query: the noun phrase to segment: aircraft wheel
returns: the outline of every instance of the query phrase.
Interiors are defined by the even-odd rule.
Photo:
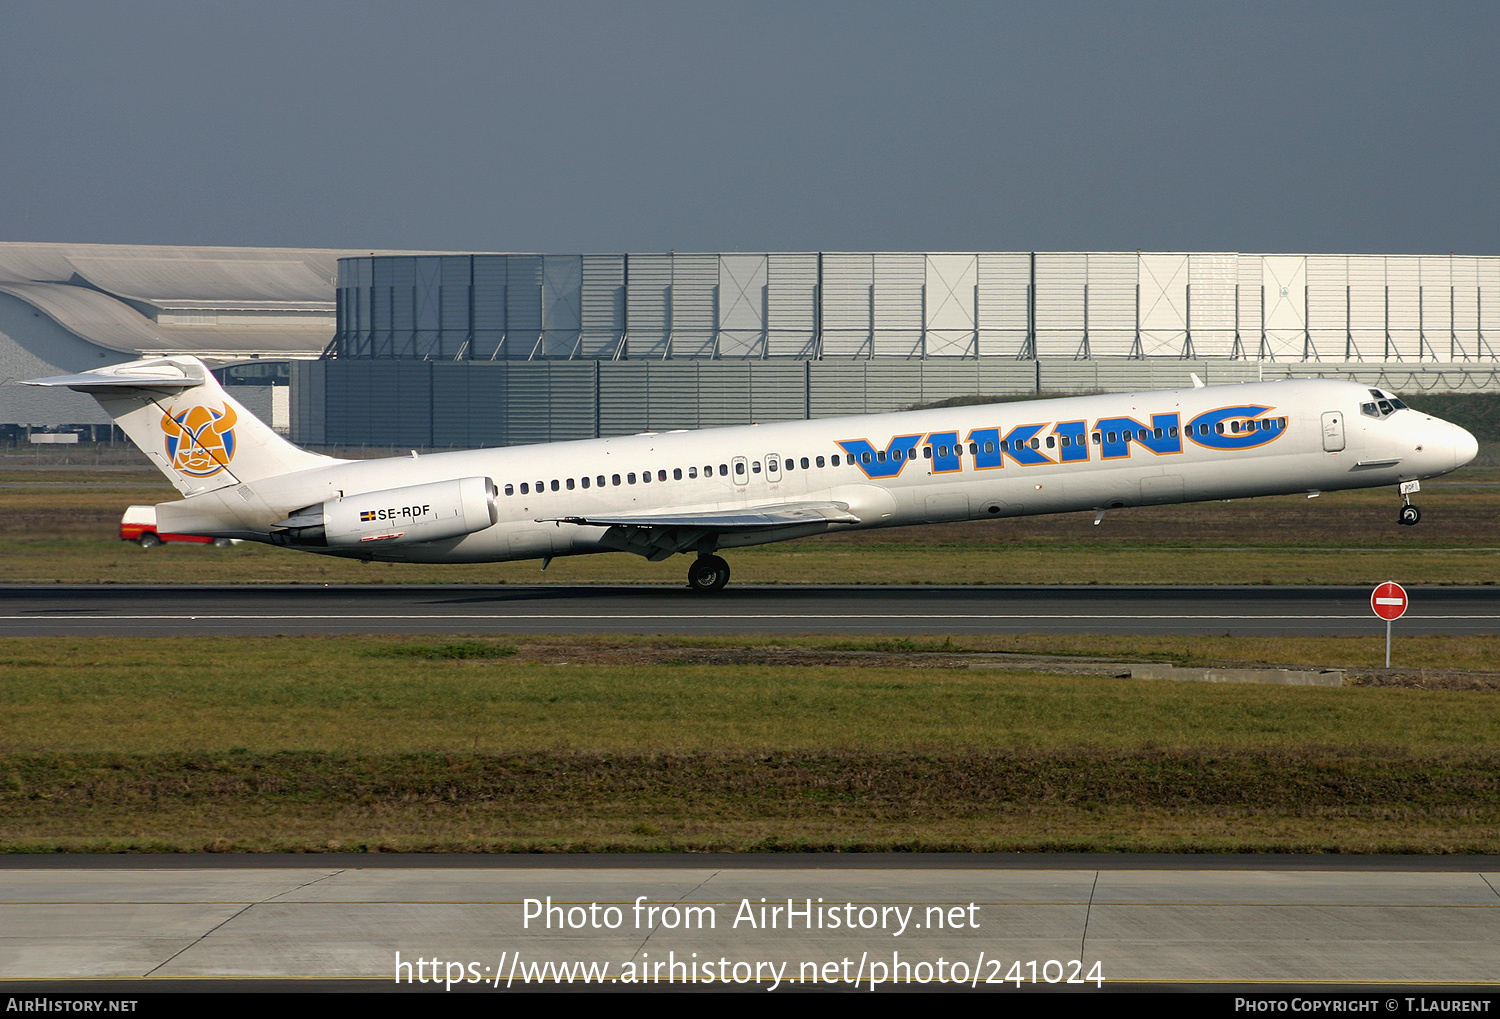
[[[688,586],[697,593],[709,593],[718,591],[726,585],[730,576],[730,568],[726,561],[715,555],[698,557],[688,569]]]
[[[1415,525],[1421,520],[1421,513],[1418,507],[1409,504],[1402,507],[1399,517],[1399,523],[1408,526]]]
[[[162,540],[154,533],[150,532],[143,532],[137,540],[138,544],[143,548],[148,549],[156,547],[163,544]]]

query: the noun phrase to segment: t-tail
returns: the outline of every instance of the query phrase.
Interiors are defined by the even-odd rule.
[[[21,384],[67,388],[92,395],[113,420],[185,496],[340,462],[293,446],[227,394],[202,362],[186,355],[145,359],[71,375],[25,381]]]

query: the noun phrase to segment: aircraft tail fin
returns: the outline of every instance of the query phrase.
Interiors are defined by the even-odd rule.
[[[24,381],[26,385],[64,387],[92,395],[112,419],[185,496],[338,462],[340,461],[293,446],[227,394],[202,362],[191,356],[149,358],[72,375]]]

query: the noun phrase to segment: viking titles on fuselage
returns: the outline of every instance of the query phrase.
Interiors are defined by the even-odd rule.
[[[877,449],[867,438],[838,440],[838,444],[869,479],[884,479],[898,477],[907,463],[921,456],[931,460],[934,475],[962,471],[965,443],[975,471],[1003,468],[1008,460],[1022,467],[1129,458],[1134,446],[1156,455],[1181,454],[1184,439],[1208,449],[1234,451],[1264,446],[1286,433],[1287,418],[1265,416],[1275,408],[1251,403],[1203,412],[1181,427],[1179,413],[1152,414],[1149,425],[1129,416],[1099,418],[1090,430],[1086,420],[1019,424],[1003,434],[1000,427],[974,428],[961,443],[958,430],[894,436],[883,449]]]

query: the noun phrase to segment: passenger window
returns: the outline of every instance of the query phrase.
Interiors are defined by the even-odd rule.
[[[742,462],[735,462],[735,472],[737,476],[745,474],[745,464]]]
[[[836,454],[831,456],[831,466],[836,467],[841,465],[841,460],[839,455]]]
[[[872,459],[870,452],[865,452],[860,455],[860,459],[862,463],[869,464]]]
[[[1032,449],[1038,449],[1040,446],[1040,442],[1038,438],[1034,437],[1029,440],[1029,444]]]
[[[522,495],[529,494],[529,487],[528,483],[521,483],[520,487],[520,491]]]
[[[1046,439],[1046,445],[1048,449],[1055,448],[1056,444],[1056,438],[1053,436],[1048,436]]]
[[[651,470],[642,471],[642,483],[649,483],[653,480]]]
[[[583,489],[590,489],[590,479],[587,475],[581,479],[581,485]]]
[[[1060,444],[1062,448],[1069,448],[1071,444],[1071,441],[1069,436],[1065,434],[1060,437]]]
[[[689,479],[696,479],[698,476],[698,469],[695,467],[689,467]]]
[[[571,478],[566,479],[566,489],[571,491],[575,489],[575,480]]]
[[[993,454],[995,451],[995,445],[993,441],[986,441],[984,444],[984,451],[988,454]]]
[[[1092,438],[1093,444],[1097,446],[1101,444],[1102,436],[1100,432],[1092,432]]]
[[[605,476],[601,475],[596,477],[596,481],[597,487],[605,487],[606,481]],[[616,478],[616,484],[618,484],[618,478]]]
[[[761,462],[759,460],[751,462],[751,467],[752,473],[759,474],[761,471]]]
[[[514,495],[514,485],[508,483],[505,487],[505,495],[510,496]]]
[[[1178,437],[1179,434],[1179,430],[1177,426],[1172,426],[1169,430],[1169,435],[1172,437]]]
[[[1108,433],[1108,439],[1113,445],[1117,440],[1117,434],[1112,431]]]
[[[938,447],[937,452],[938,457],[943,458],[947,458],[949,454],[949,446],[943,445]]]
[[[546,487],[544,481],[538,481],[535,486],[535,491],[539,494],[544,492]]]
[[[977,455],[978,449],[978,444],[975,442],[971,442],[968,444],[969,450],[970,455]]]
[[[615,473],[612,477],[612,483],[615,487],[621,485],[622,481],[621,476]]]
[[[667,475],[666,470],[662,469],[658,471],[657,480],[662,481],[667,480]]]
[[[1214,429],[1216,433],[1221,435],[1225,433],[1225,428],[1223,422],[1219,422],[1214,425]]]
[[[632,485],[636,484],[636,476],[634,472],[626,474],[628,484]]]
[[[1164,438],[1164,433],[1163,429],[1158,427],[1154,429],[1154,438],[1159,439]]]
[[[929,445],[923,447],[923,454],[926,459],[932,459],[934,454],[933,447]]]
[[[802,469],[809,469],[810,465],[809,458],[803,456],[800,460],[800,465]]]
[[[815,461],[817,467],[822,468],[825,466],[825,461],[823,456],[818,456]]]
[[[883,463],[887,461],[887,455],[885,451],[876,451],[875,458],[877,462]]]
[[[559,480],[553,479],[550,486],[552,491],[556,492],[560,490]]]
[[[792,471],[796,466],[796,462],[792,459],[789,458],[785,460],[784,469],[787,471]]]
[[[678,468],[673,470],[673,480],[682,480],[683,476],[682,469]]]
[[[719,464],[719,473],[720,477],[728,475],[728,464]]]

